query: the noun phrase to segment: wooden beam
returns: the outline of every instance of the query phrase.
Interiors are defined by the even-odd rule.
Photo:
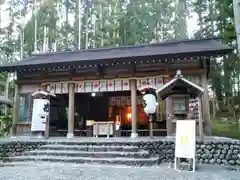
[[[194,69],[180,69],[183,75],[200,75],[206,73],[207,70],[205,69],[196,68]],[[171,71],[171,74],[174,75],[176,74],[176,71]]]
[[[118,78],[116,76],[112,75],[106,75],[105,74],[104,79],[113,79]]]
[[[169,71],[175,71],[179,69],[184,70],[182,69],[186,69],[186,70],[190,68],[193,69],[195,69],[199,67],[195,65],[189,65],[188,68],[185,68],[185,64],[184,66],[178,66],[180,65],[176,66],[173,65],[171,66],[166,65],[165,67],[160,67],[162,68],[155,66],[157,67],[151,66],[153,67],[143,68],[138,68],[137,67],[136,72],[147,72],[145,73],[149,72],[153,72],[166,71],[166,70]]]
[[[75,70],[76,74],[83,74],[92,73],[96,73],[96,68],[93,68],[89,69],[85,68],[81,70],[77,69],[79,70]]]
[[[92,76],[88,76],[84,79],[89,80],[98,80],[100,78],[96,75],[94,76],[93,74]]]
[[[69,69],[68,75],[69,79],[73,80],[72,79],[73,76],[74,78],[75,73],[76,73],[74,68],[70,68],[72,69]]]
[[[181,60],[177,61],[168,61],[163,63],[147,64],[132,64],[118,65],[110,67],[100,68],[102,67],[97,67],[97,71],[95,67],[87,67],[75,68],[75,72],[73,71],[74,69],[66,70],[68,69],[57,69],[53,71],[49,70],[48,69],[47,74],[43,72],[39,73],[40,72],[33,73],[35,72],[22,72],[20,76],[19,74],[19,79],[23,79],[21,80],[27,79],[26,77],[32,78],[33,77],[40,78],[38,79],[45,78],[52,78],[54,77],[59,78],[59,76],[70,76],[69,78],[73,77],[78,76],[98,75],[100,79],[101,78],[105,75],[109,74],[110,76],[122,74],[131,74],[131,76],[135,76],[136,72],[153,73],[155,71],[159,72],[164,70],[169,69],[168,71],[174,71],[178,69],[198,68],[197,65],[198,65],[197,60]]]
[[[82,81],[86,79],[85,76],[78,76],[76,77],[72,77],[72,80],[75,81]]]
[[[120,74],[128,74],[131,72],[127,69],[114,69],[116,70],[112,69],[110,70],[106,70],[105,75],[112,75],[116,76]]]
[[[128,69],[131,73],[133,77],[136,73],[136,65],[134,64],[130,64],[130,65]]]
[[[156,66],[161,67],[165,67],[167,65],[183,65],[194,64],[198,64],[198,61],[196,60],[176,60],[174,61],[158,62],[154,63],[142,64],[137,64],[136,66],[137,68],[142,67]]]
[[[151,76],[164,75],[164,72],[160,73],[162,72],[136,72],[135,75],[137,77],[144,77]]]
[[[100,77],[100,78],[104,76],[105,72],[105,70],[102,66],[98,65],[96,69],[96,75]]]
[[[25,73],[26,72],[22,73],[18,73],[18,77],[21,78],[25,78],[29,77],[34,78],[32,77],[37,77],[41,76],[42,72],[34,72],[36,73],[31,72]]]
[[[105,79],[123,78],[138,77],[145,77],[149,76],[166,75],[170,75],[174,76],[175,75],[178,68],[174,69],[167,69],[167,68],[163,70],[155,69],[151,69],[151,71],[146,72],[146,68],[145,71],[141,71],[137,70],[134,74],[128,71],[124,72],[120,72],[116,71],[111,73],[106,73],[101,77],[96,74],[96,72],[85,74],[75,74],[75,73],[67,75],[67,76],[63,74],[59,75],[53,74],[51,75],[42,73],[44,75],[33,78],[32,77],[24,78],[23,77],[19,78],[18,79],[17,83],[22,84],[26,84],[43,83],[48,82],[69,81],[71,80],[76,81],[90,80]],[[180,68],[180,71],[181,69],[183,75],[200,75],[206,73],[207,70],[198,68],[186,69]]]
[[[72,80],[68,78],[70,77],[65,76],[64,77],[52,78],[36,79],[20,79],[16,81],[18,85],[19,84],[40,84],[48,82],[59,82],[64,81],[68,81]]]

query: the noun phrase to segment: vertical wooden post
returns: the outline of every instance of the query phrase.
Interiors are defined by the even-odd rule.
[[[110,136],[110,124],[108,120],[107,125],[108,125],[107,132],[107,138],[111,137]]]
[[[99,124],[100,123],[96,122],[96,136],[94,137],[98,138],[99,130]]]
[[[19,86],[19,85],[15,83],[15,90],[14,97],[13,112],[12,128],[12,133],[11,131],[12,136],[15,136],[17,132],[17,123],[19,119],[19,115],[20,103]]]
[[[137,84],[136,79],[131,79],[130,81],[131,97],[131,101],[132,117],[132,127],[131,138],[136,138],[138,137],[137,130],[137,86],[136,88]]]
[[[209,104],[208,89],[208,85],[206,73],[204,73],[201,77],[201,82],[203,89],[204,87],[204,92],[201,99],[202,99],[202,101],[204,105],[202,110],[203,114],[203,121],[205,124],[205,131],[206,135],[210,136],[211,134],[211,124],[210,111]]]
[[[153,138],[153,124],[152,119],[153,121],[153,115],[151,114],[149,115],[150,127],[150,138]]]
[[[168,115],[172,115],[171,108],[171,103],[172,105],[171,101],[171,97],[168,97],[166,100],[166,104],[165,102],[166,106],[166,118],[167,124],[166,122],[167,130],[167,136],[171,136],[172,134],[172,119],[168,117],[170,116]]]
[[[74,83],[70,83],[69,86],[69,94],[68,109],[68,129],[67,138],[73,138],[74,136],[74,119],[75,103],[75,96],[74,87]]]
[[[44,134],[44,138],[47,139],[49,138],[49,119],[50,115],[49,114],[46,118],[45,130]]]
[[[49,110],[48,115],[46,121],[46,127],[45,134],[45,138],[49,138],[50,123],[50,119],[51,107],[51,97],[49,96],[50,97],[46,97],[49,101]],[[45,85],[44,90],[47,90],[47,88]]]
[[[196,98],[198,99],[198,113],[199,119],[198,117],[199,121],[198,123],[199,129],[199,133],[201,143],[204,139],[203,128],[202,112],[202,105],[201,98],[200,97]]]
[[[172,115],[172,99],[171,97],[167,97],[167,99],[165,101],[165,106],[166,116],[167,136],[171,136],[172,134],[172,119],[168,117],[170,116],[168,115]],[[168,81],[170,81],[172,77],[170,71],[169,73],[167,68],[168,79],[167,77]]]

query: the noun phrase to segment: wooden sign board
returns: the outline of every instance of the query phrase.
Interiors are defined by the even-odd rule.
[[[107,122],[94,122],[93,129],[93,134],[96,138],[97,137],[100,135],[106,135],[107,137],[112,136],[113,136],[114,130],[113,131],[114,127],[114,123],[110,121],[105,121]]]
[[[181,158],[192,159],[193,163],[193,171],[195,171],[195,166],[196,160],[195,162],[196,150],[196,121],[194,120],[177,120],[176,127],[176,133],[175,152],[175,169],[178,170],[179,162],[179,158]]]

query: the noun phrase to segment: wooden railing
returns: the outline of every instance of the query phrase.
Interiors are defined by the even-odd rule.
[[[165,129],[153,129],[153,136],[167,136],[167,130]],[[142,130],[137,130],[138,136],[143,137],[145,137],[150,136],[150,132],[149,129],[140,129]],[[127,137],[131,136],[131,132],[133,131],[129,130],[119,130],[118,135],[119,133],[119,136],[123,137]]]
[[[86,137],[93,137],[93,130],[74,130],[75,136]],[[132,131],[130,130],[117,130],[119,131],[115,131],[114,136],[117,137],[130,137]],[[165,129],[153,129],[153,136],[167,136],[167,130]],[[139,129],[141,130],[137,130],[138,136],[142,137],[146,137],[150,136],[150,132],[149,129]],[[58,130],[58,131],[60,134],[65,136],[67,134],[67,130]]]

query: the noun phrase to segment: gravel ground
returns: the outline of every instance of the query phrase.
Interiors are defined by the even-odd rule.
[[[240,171],[231,171],[224,167],[208,165],[200,166],[198,171],[194,173],[190,172],[181,172],[175,171],[171,168],[166,165],[162,165],[158,167],[134,167],[118,166],[96,165],[83,164],[81,165],[64,163],[66,164],[54,163],[39,163],[35,164],[31,163],[27,164],[23,164],[19,163],[12,166],[8,165],[6,166],[0,165],[0,180],[160,180],[158,179],[165,180],[239,180]]]

